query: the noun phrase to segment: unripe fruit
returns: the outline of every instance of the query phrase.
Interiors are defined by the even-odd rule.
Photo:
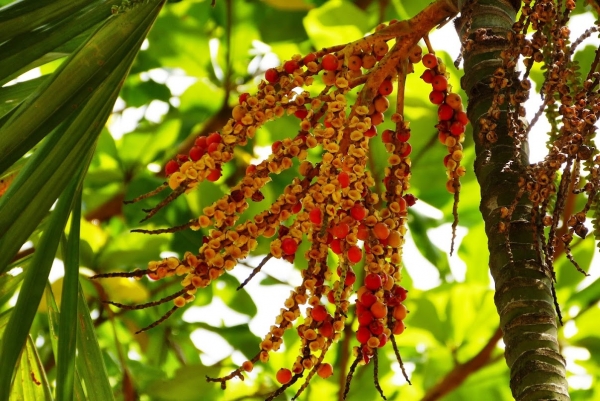
[[[335,55],[331,54],[328,54],[323,57],[322,62],[322,68],[328,71],[334,71],[337,69],[338,65],[338,59]]]
[[[405,326],[403,321],[401,320],[399,320],[395,322],[392,332],[395,335],[399,335],[403,333],[405,329]]]
[[[348,57],[348,69],[352,71],[360,71],[360,70],[362,66],[362,60],[359,56],[355,55]]]
[[[253,369],[254,364],[250,361],[245,361],[242,365],[242,369],[247,372],[251,372]]]
[[[441,121],[446,121],[451,120],[454,114],[454,110],[448,105],[446,104],[442,104],[438,109],[438,119]]]
[[[281,245],[282,243],[281,248],[286,255],[292,255],[296,253],[298,246],[298,245],[294,239],[290,238],[286,238],[282,240]]]
[[[422,62],[425,67],[430,69],[435,68],[438,64],[437,58],[433,53],[429,53],[422,56]]]
[[[280,384],[284,385],[290,382],[292,378],[292,373],[289,369],[285,368],[281,368],[277,373],[276,375],[276,379]]]
[[[316,305],[311,312],[312,319],[318,322],[327,320],[328,314],[328,313],[326,309],[323,305]]]
[[[383,239],[387,239],[390,233],[388,226],[383,223],[379,222],[373,227],[373,231],[376,237],[381,240]]]
[[[333,368],[331,364],[327,363],[322,363],[318,369],[317,373],[321,378],[325,379],[329,377],[333,374]]]
[[[362,60],[362,67],[366,69],[370,69],[375,65],[377,61],[376,57],[370,54],[368,54],[364,56]]]
[[[445,97],[444,92],[436,90],[435,90],[430,93],[429,98],[429,99],[431,103],[436,105],[440,105],[444,103],[444,99]]]
[[[269,68],[265,73],[265,79],[270,83],[275,83],[277,82],[279,78],[279,74],[275,68]]]
[[[165,174],[168,176],[179,170],[179,164],[174,160],[170,160],[165,166]]]
[[[384,318],[387,314],[388,310],[387,311],[387,306],[380,301],[376,301],[370,308],[370,310],[373,316],[378,319]]]
[[[358,263],[362,258],[362,251],[358,246],[354,245],[347,250],[348,260],[352,263]]]
[[[414,64],[420,62],[422,57],[422,49],[419,45],[415,45],[410,49],[408,54],[409,58],[409,61]]]
[[[390,79],[385,79],[381,84],[378,91],[380,95],[385,96],[387,96],[391,94],[393,90],[393,85]]]
[[[399,320],[404,320],[406,317],[408,312],[406,306],[403,304],[399,304],[394,308],[393,315],[394,319]]]
[[[439,91],[446,91],[448,88],[448,81],[446,77],[442,75],[436,75],[433,80],[432,82],[432,86],[434,90]]]
[[[456,93],[448,93],[446,96],[445,103],[446,103],[455,110],[458,111],[462,111],[462,106],[463,108],[461,96]]]
[[[384,122],[384,114],[379,112],[374,112],[374,113],[370,115],[372,125],[379,125]]]
[[[375,98],[374,103],[375,109],[377,112],[384,113],[389,107],[389,100],[384,96],[379,96]]]
[[[388,245],[394,248],[398,248],[402,243],[402,238],[399,232],[397,231],[392,231],[389,236],[388,239]]]

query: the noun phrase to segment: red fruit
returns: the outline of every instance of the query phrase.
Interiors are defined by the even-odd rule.
[[[366,326],[360,326],[356,333],[356,337],[358,341],[362,344],[366,344],[370,338],[371,334],[369,330]]]
[[[297,214],[302,208],[302,204],[301,202],[297,202],[297,203],[293,205],[291,211],[293,212],[291,213]]]
[[[403,198],[406,202],[407,206],[411,207],[412,206],[415,204],[418,199],[412,194],[405,194],[403,197]]]
[[[453,93],[448,93],[446,97],[446,103],[448,103],[453,109],[457,111],[461,111],[463,106],[462,104],[462,100],[459,94]]]
[[[367,216],[368,212],[366,208],[357,202],[350,210],[350,215],[355,219],[358,221],[362,220]]]
[[[178,154],[176,157],[179,162],[184,163],[188,161],[189,160],[189,156],[184,154]]]
[[[397,298],[398,296],[399,301],[402,302],[407,299],[407,292],[408,292],[405,288],[401,286],[398,286],[394,288],[394,294]]]
[[[292,373],[289,369],[285,368],[281,368],[276,374],[276,379],[280,384],[284,385],[290,382],[292,378]]]
[[[313,53],[309,53],[304,57],[303,62],[305,65],[316,60],[317,58],[317,56]]]
[[[368,308],[369,308],[377,301],[377,297],[371,292],[369,291],[365,291],[362,295],[361,299],[360,300],[363,305]]]
[[[465,125],[458,121],[454,121],[451,125],[450,127],[450,131],[452,135],[457,136],[465,132]]]
[[[426,67],[430,69],[435,68],[438,64],[437,58],[433,53],[430,53],[423,55],[422,60],[423,65]]]
[[[421,80],[422,78],[424,82],[431,84],[435,75],[434,71],[433,71],[430,69],[426,69],[422,75],[421,76]]]
[[[202,148],[198,146],[195,146],[191,148],[189,154],[190,158],[192,161],[196,161],[200,159],[205,153],[205,150]]]
[[[457,111],[456,116],[456,120],[466,126],[467,125],[469,121],[467,115],[464,111]]]
[[[344,171],[343,171],[338,174],[338,180],[340,183],[341,188],[347,188],[350,184],[350,177],[348,173]]]
[[[207,146],[206,152],[210,154],[211,153],[217,150],[218,148],[219,143],[213,143],[215,142],[211,143]]]
[[[319,333],[323,336],[327,338],[332,338],[334,333],[332,324],[330,322],[326,321],[319,327]]]
[[[165,168],[165,174],[168,176],[179,170],[179,164],[174,160],[168,160],[170,161],[166,163]]]
[[[434,90],[439,91],[446,91],[448,88],[448,82],[446,77],[442,75],[436,75],[433,80],[432,82],[432,86]]]
[[[344,283],[347,287],[351,286],[355,283],[356,279],[356,275],[353,270],[349,269],[348,268],[346,275],[345,281]]]
[[[231,192],[230,196],[233,201],[235,202],[239,202],[243,200],[244,198],[244,192],[238,189]]]
[[[333,252],[338,255],[342,254],[342,252],[341,241],[338,239],[333,239],[330,244],[330,247]]]
[[[207,148],[207,137],[205,136],[201,136],[195,139],[195,145],[201,148]]]
[[[391,81],[392,80],[386,79],[381,84],[378,91],[380,95],[385,96],[387,96],[391,94],[393,90],[393,85]]]
[[[381,321],[375,320],[369,324],[369,329],[370,331],[374,336],[378,336],[383,333],[384,327]]]
[[[309,217],[310,221],[314,224],[320,225],[322,222],[322,213],[320,209],[316,208],[314,209],[312,209],[309,213]]]
[[[328,71],[334,71],[337,69],[338,65],[338,59],[335,55],[331,54],[328,54],[323,57],[322,62],[322,68]]]
[[[347,252],[348,260],[352,263],[358,263],[362,258],[362,251],[358,246],[354,245],[349,248]]]
[[[367,326],[370,325],[373,320],[373,316],[369,310],[365,310],[361,313],[357,315],[358,319],[359,325],[363,326]]]
[[[377,130],[375,126],[374,125],[370,125],[372,126],[364,133],[364,136],[369,138],[373,137],[377,135]]]
[[[382,284],[382,280],[380,276],[374,273],[370,273],[365,276],[364,283],[367,288],[372,291],[375,291],[381,288]]]
[[[452,119],[454,112],[454,111],[450,106],[446,104],[442,104],[438,109],[438,119],[441,121],[448,121]]]
[[[410,138],[410,131],[406,130],[405,130],[398,132],[396,136],[398,141],[402,143],[403,142],[407,142]]]
[[[276,141],[272,144],[271,149],[272,147],[272,152],[273,154],[277,153],[280,149],[282,145],[282,142],[280,141]]]
[[[298,245],[294,239],[290,238],[286,238],[282,240],[282,244],[281,247],[283,251],[286,255],[291,255],[295,254],[298,248]]]
[[[270,83],[275,83],[277,82],[279,78],[279,74],[275,68],[269,68],[265,73],[265,79]]]
[[[246,175],[250,175],[256,172],[256,166],[252,164],[249,164],[246,169]]]
[[[217,144],[221,142],[221,135],[217,132],[216,132],[209,134],[206,138],[206,145],[209,146],[214,143],[218,143]]]
[[[367,226],[363,224],[360,224],[357,231],[357,238],[363,241],[367,240],[369,234]]]
[[[412,147],[409,143],[405,142],[404,144],[403,142],[403,147],[401,152],[400,155],[402,157],[408,157],[412,151]]]
[[[382,132],[382,142],[385,143],[392,143],[393,141],[394,131],[390,129],[387,129]]]
[[[247,99],[250,95],[249,93],[242,93],[239,97],[239,104],[242,105]]]
[[[378,336],[379,340],[379,344],[378,347],[380,348],[384,346],[387,343],[388,339],[387,335],[383,333],[382,333]]]
[[[217,181],[221,176],[222,174],[220,167],[215,169],[211,170],[207,176],[206,177],[207,180],[213,182]]]
[[[389,235],[390,231],[388,227],[388,226],[383,223],[379,222],[373,227],[373,231],[376,237],[381,240],[386,239]]]
[[[308,110],[304,107],[297,109],[294,114],[297,118],[302,119],[306,118],[308,114]]]
[[[284,63],[284,70],[289,74],[291,74],[299,67],[297,62],[293,60],[289,60]]]
[[[325,379],[329,377],[333,374],[333,368],[331,364],[327,363],[322,363],[318,369],[317,373],[321,378]]]
[[[350,229],[348,224],[346,223],[340,223],[340,224],[332,228],[331,232],[333,236],[339,239],[344,239],[348,234]]]
[[[429,98],[429,99],[431,103],[436,105],[440,105],[444,102],[444,98],[445,98],[444,92],[436,90],[435,90],[430,93]]]
[[[326,309],[323,305],[316,305],[311,312],[312,319],[318,322],[323,321],[325,321],[328,316],[328,313]]]

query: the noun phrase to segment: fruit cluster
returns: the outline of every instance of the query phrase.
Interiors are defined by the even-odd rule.
[[[333,375],[333,367],[324,361],[328,349],[341,338],[351,311],[357,318],[355,360],[348,374],[347,387],[357,365],[377,361],[377,350],[391,341],[398,360],[403,365],[394,338],[404,331],[406,289],[401,287],[402,249],[407,228],[407,212],[417,199],[409,193],[411,170],[410,128],[403,115],[405,81],[414,64],[421,61],[422,49],[416,44],[436,22],[418,25],[421,30],[407,30],[406,21],[377,26],[375,33],[348,44],[325,49],[303,56],[297,55],[280,66],[267,70],[256,94],[242,93],[229,121],[219,132],[197,138],[188,154],[179,155],[164,166],[169,181],[159,189],[171,188],[172,193],[148,214],[147,218],[181,194],[191,190],[204,180],[219,180],[222,165],[232,159],[234,146],[246,144],[266,122],[289,115],[299,119],[299,131],[292,136],[272,144],[272,154],[264,161],[247,167],[245,174],[229,193],[203,209],[200,216],[179,227],[162,230],[135,230],[154,234],[185,229],[206,230],[207,234],[197,254],[187,252],[181,259],[173,257],[149,263],[148,269],[129,273],[107,273],[95,277],[147,277],[159,279],[176,275],[182,277],[183,290],[159,301],[130,307],[113,302],[116,306],[138,309],[173,300],[174,306],[165,316],[142,331],[155,326],[167,318],[177,309],[192,301],[197,290],[207,286],[233,268],[256,248],[259,237],[271,238],[270,253],[240,287],[244,286],[271,257],[293,262],[302,241],[309,242],[304,254],[309,266],[302,272],[302,284],[294,288],[260,345],[258,353],[227,376],[207,379],[226,385],[227,381],[252,370],[256,362],[268,362],[270,353],[282,347],[284,331],[295,329],[301,340],[301,348],[293,365],[279,370],[276,377],[281,386],[267,399],[275,398],[303,376],[304,382],[297,391],[296,398],[306,387],[315,373],[324,378]],[[465,126],[461,104],[447,91],[447,85],[436,89],[443,97],[439,104],[451,108],[451,115],[441,117],[437,127],[448,135],[448,146],[455,163],[449,168],[452,181],[465,171],[458,168]],[[250,203],[264,199],[261,191],[273,175],[292,168],[294,159],[299,162],[299,176],[293,179],[270,207],[247,221],[237,222]],[[388,96],[397,90],[395,109],[390,118],[396,129],[385,129],[380,137],[389,155],[383,178],[384,189],[380,189],[373,172],[368,167],[372,141],[390,105]],[[325,87],[320,93],[307,90],[319,74]],[[315,164],[306,160],[309,150],[316,148],[321,153],[320,161]],[[348,104],[349,91],[361,86],[360,94],[354,104]],[[446,79],[439,65],[430,67],[429,72]],[[337,255],[337,265],[332,267],[328,261],[331,254]],[[356,277],[361,277],[361,285],[355,290]],[[357,295],[356,304],[351,304],[352,294]],[[387,42],[396,39],[391,49]],[[439,2],[429,7],[443,7]],[[309,305],[302,315],[302,305]],[[438,9],[440,22],[444,14]],[[381,391],[376,376],[375,385]]]

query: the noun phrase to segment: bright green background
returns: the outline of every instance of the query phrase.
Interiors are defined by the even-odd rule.
[[[165,178],[155,171],[201,132],[224,124],[240,93],[254,91],[261,73],[260,61],[289,56],[356,39],[375,28],[380,14],[379,2],[353,2],[309,0],[232,1],[218,0],[212,9],[209,1],[173,1],[164,7],[120,92],[121,100],[109,119],[109,128],[101,132],[82,187],[81,236],[78,259],[85,272],[128,271],[143,267],[165,250],[181,254],[198,249],[203,233],[188,231],[150,237],[128,232],[134,228],[156,228],[186,223],[239,179],[258,146],[267,146],[276,140],[296,135],[298,120],[292,116],[266,125],[256,136],[255,142],[239,149],[218,183],[202,183],[196,192],[179,199],[142,225],[143,209],[154,205],[159,197],[123,207],[122,202],[159,186]],[[142,311],[120,312],[100,303],[106,299],[124,303],[138,303],[162,298],[179,289],[178,279],[157,282],[108,279],[90,282],[87,273],[79,278],[91,315],[91,320],[72,275],[69,288],[72,298],[64,313],[77,313],[78,355],[74,377],[76,396],[83,397],[82,380],[89,394],[111,393],[119,400],[239,400],[262,399],[275,388],[274,372],[281,367],[290,367],[299,344],[292,332],[285,335],[287,352],[276,353],[268,365],[258,365],[246,381],[232,380],[224,393],[215,383],[206,383],[203,377],[228,374],[235,366],[230,356],[208,367],[201,362],[202,353],[189,337],[197,328],[216,333],[247,358],[257,353],[259,337],[269,330],[268,323],[258,334],[249,330],[248,321],[260,312],[246,290],[235,292],[239,280],[229,276],[198,294],[194,306],[208,305],[218,297],[231,309],[245,317],[241,323],[218,325],[183,322],[181,310],[157,328],[139,335],[132,333],[156,320],[171,307],[170,303]],[[454,277],[446,251],[449,247],[452,198],[445,190],[444,147],[438,143],[435,130],[436,113],[427,100],[428,88],[418,77],[424,68],[420,65],[408,81],[406,118],[411,121],[413,153],[412,192],[422,201],[440,210],[445,217],[435,218],[416,209],[409,216],[410,233],[421,254],[407,253],[403,285],[410,290],[406,304],[411,312],[406,321],[407,331],[397,338],[403,358],[411,372],[412,387],[405,384],[398,372],[390,345],[380,355],[379,379],[388,399],[418,400],[458,363],[468,362],[488,342],[498,325],[487,266],[483,225],[478,211],[479,189],[470,171],[463,181],[460,208],[460,224],[466,233],[457,254],[466,265],[466,278]],[[568,330],[560,330],[562,346],[569,360],[568,374],[589,375],[594,384],[600,375],[600,336],[598,332],[600,281],[595,280],[582,291],[583,277],[561,258],[557,263],[557,292]],[[47,290],[33,322],[10,399],[49,400],[56,384],[69,382],[57,367],[57,339],[64,334],[57,325],[63,278],[53,283],[54,297]],[[469,376],[464,384],[443,399],[448,400],[510,400],[509,375],[499,346],[486,366]],[[9,266],[22,268],[24,273],[0,275],[0,336],[4,333],[24,276],[42,260],[51,264],[55,252],[42,255],[38,252]],[[0,89],[0,118],[45,82],[45,77]],[[334,400],[345,373],[338,370],[326,381],[317,377],[300,400]],[[348,400],[369,400],[379,398],[373,385],[372,364],[356,373]],[[275,176],[264,192],[266,200],[251,207],[246,217],[267,207],[296,173],[292,171]],[[418,12],[421,2],[392,0],[382,12],[384,20],[408,18]],[[589,268],[594,250],[592,239],[573,244],[574,253],[581,266]],[[429,267],[432,288],[426,291],[413,288],[411,273]],[[54,223],[42,216],[31,224],[40,224],[31,236],[32,246],[42,250],[44,231]],[[332,348],[326,360],[336,365],[356,342],[353,338]],[[149,103],[159,101],[168,107],[158,124],[143,117]],[[262,294],[278,293],[270,290],[291,284],[276,274],[262,279]],[[130,120],[136,108],[141,118],[133,131],[114,136],[124,120]],[[600,399],[600,390],[573,390],[572,400]],[[451,72],[451,83],[457,91],[460,75],[445,52],[440,52]],[[65,239],[56,256],[77,255],[76,247]],[[386,161],[384,147],[375,139],[372,153],[375,161]],[[192,77],[182,94],[171,92],[178,88],[173,77]],[[474,158],[471,139],[466,142],[464,164],[472,166]],[[441,227],[443,250],[432,242],[431,230]],[[48,76],[58,67],[59,61],[41,65],[41,73]],[[587,46],[576,56],[584,62],[592,58],[594,49]],[[158,78],[157,68],[168,74],[170,87]],[[46,278],[33,276],[31,283],[44,286]],[[68,224],[69,241],[79,228]],[[75,178],[84,156],[70,172]],[[268,249],[268,242],[262,242],[257,251]],[[21,169],[19,162],[5,172]],[[27,215],[16,222],[28,225]],[[30,381],[32,372],[41,384]],[[102,363],[108,379],[102,380]],[[11,375],[3,365],[0,374]],[[0,208],[0,217],[11,212]],[[380,176],[383,164],[375,164]],[[271,303],[283,303],[284,295]],[[76,45],[60,54],[68,55]],[[291,398],[293,390],[280,399]]]

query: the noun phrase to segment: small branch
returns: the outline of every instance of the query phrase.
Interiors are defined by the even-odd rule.
[[[492,357],[492,353],[498,342],[502,337],[502,330],[498,327],[497,329],[484,347],[472,358],[467,362],[457,364],[452,371],[448,372],[444,378],[431,388],[427,392],[421,401],[432,401],[440,399],[461,385],[469,376],[490,363]]]

